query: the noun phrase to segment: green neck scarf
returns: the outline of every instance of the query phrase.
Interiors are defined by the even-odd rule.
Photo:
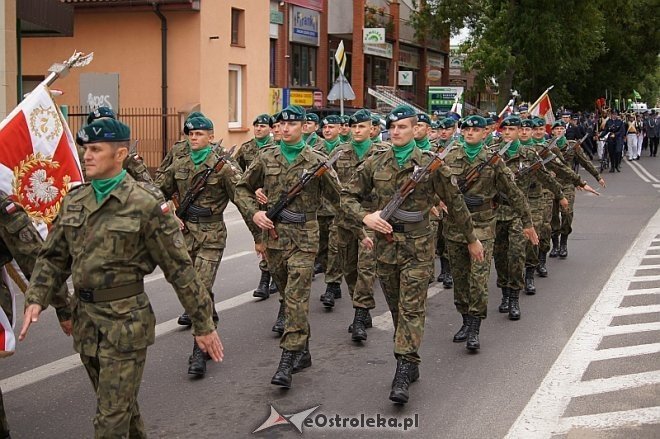
[[[531,138],[525,141],[520,140],[519,142],[521,146],[529,147],[533,145],[535,143],[533,138]]]
[[[326,138],[324,141],[325,147],[328,153],[330,153],[341,143],[339,137],[338,137],[331,141],[328,141]]]
[[[280,148],[283,155],[289,164],[293,163],[301,152],[302,152],[306,145],[305,141],[301,139],[299,142],[291,145],[288,144],[283,141],[280,142]]]
[[[493,140],[493,136],[494,137],[492,133],[489,133],[484,141],[485,144],[491,144],[489,143]]]
[[[351,134],[348,134],[344,135],[340,134],[339,136],[341,143],[345,143],[350,141],[351,137]]]
[[[263,148],[271,142],[271,138],[270,135],[268,135],[260,139],[255,137],[255,142],[259,149]]]
[[[374,142],[378,142],[380,139],[380,134],[378,134],[373,137],[371,137],[371,141]]]
[[[519,140],[517,139],[511,143],[506,153],[509,157],[512,157],[517,154],[518,151],[521,144]]]
[[[359,143],[358,141],[352,140],[351,143],[352,146],[358,156],[358,157],[361,161],[362,159],[370,147],[372,143],[371,139],[367,139]]]
[[[537,138],[532,138],[534,144],[544,144],[545,142],[545,138],[535,139]]]
[[[111,191],[115,189],[124,178],[126,176],[127,172],[124,168],[120,173],[113,177],[106,179],[91,179],[91,185],[94,191],[96,199],[99,204],[109,195]]]
[[[473,145],[468,144],[467,142],[463,143],[463,149],[466,155],[469,162],[469,163],[473,163],[479,153],[482,149],[484,144],[483,141]]]
[[[415,140],[416,144],[416,146],[422,150],[427,151],[431,149],[431,144],[427,136],[426,135],[423,139],[419,140]]]
[[[311,146],[312,146],[316,143],[316,139],[317,137],[316,133],[310,133],[308,134],[303,134],[303,136],[302,138],[305,143]]]
[[[205,162],[205,161],[212,151],[212,146],[207,146],[198,150],[191,150],[190,155],[192,160],[195,165],[195,169]]]
[[[557,146],[561,149],[562,149],[566,146],[567,142],[565,137],[563,135],[556,143]]]
[[[416,145],[414,137],[409,143],[403,146],[392,146],[392,150],[396,160],[399,167],[403,167],[405,163],[409,160]]]

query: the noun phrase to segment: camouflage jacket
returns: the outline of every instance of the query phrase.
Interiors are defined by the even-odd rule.
[[[517,185],[528,198],[539,198],[543,196],[543,188],[545,187],[554,194],[555,198],[560,199],[564,197],[561,185],[553,178],[547,170],[542,168],[533,173],[528,173],[514,179]],[[515,172],[531,165],[538,161],[539,157],[534,149],[521,145],[516,153],[510,156],[505,152],[505,162],[511,171],[515,176]],[[506,195],[499,193],[499,204],[496,213],[498,221],[507,221],[516,217],[515,213],[509,203]]]
[[[342,207],[346,216],[346,221],[354,222],[354,227],[362,227],[362,219],[372,211],[361,205],[364,200],[375,194],[373,211],[382,210],[410,177],[416,166],[423,166],[432,160],[433,154],[414,147],[410,160],[400,169],[391,148],[373,154],[360,164],[355,173],[342,190]],[[450,216],[457,223],[456,229],[464,242],[472,242],[476,240],[469,212],[457,187],[451,180],[449,170],[446,166],[442,166],[433,173],[426,175],[399,208],[411,212],[422,212],[424,218],[428,220],[435,196],[439,196],[446,203]],[[407,235],[414,237],[426,236],[432,233],[432,228],[428,226],[422,229],[406,233],[394,233],[395,240],[405,240]]]
[[[80,289],[98,290],[133,284],[140,281],[158,265],[162,269],[167,281],[173,285],[180,302],[193,321],[193,333],[199,335],[214,331],[211,298],[195,271],[177,223],[167,204],[156,187],[136,181],[127,175],[99,205],[91,185],[84,184],[69,192],[62,202],[62,206],[37,260],[26,296],[25,303],[45,305],[49,295],[71,275],[76,292],[73,298],[73,338],[75,351],[88,356],[95,356],[99,353],[116,358],[122,358],[153,343],[155,338],[155,317],[147,296],[143,293],[127,298],[102,302],[82,302],[78,296]]]
[[[222,215],[229,202],[235,202],[235,188],[242,174],[235,163],[230,161],[224,165],[220,171],[212,174],[208,179],[205,187],[193,204],[202,209],[208,209],[211,215],[217,216],[217,220],[210,222],[198,222],[186,221],[186,233],[192,234],[196,241],[203,243],[203,247],[209,249],[224,249],[226,244],[227,230]],[[222,151],[221,147],[210,154],[204,163],[196,167],[189,154],[175,157],[171,164],[158,178],[156,183],[168,201],[175,194],[179,194],[179,202],[183,199],[185,195],[201,173],[215,165]],[[254,225],[250,216],[245,216],[245,211],[241,206],[237,205],[256,242],[261,242],[262,231]]]
[[[500,160],[493,166],[486,166],[475,183],[464,195],[467,206],[478,205],[478,207],[472,211],[471,216],[477,238],[481,240],[494,239],[496,221],[494,208],[497,194],[501,193],[505,195],[517,216],[521,217],[524,228],[533,226],[528,204],[524,195],[515,183],[513,174],[505,164]],[[464,179],[467,173],[489,159],[489,155],[483,147],[472,163],[469,162],[463,148],[456,148],[446,156],[446,164],[454,180],[458,182]],[[443,229],[443,235],[452,241],[463,242],[462,225],[450,216]]]
[[[558,147],[552,147],[551,152],[557,156],[556,158],[546,164],[545,166],[563,187],[570,186],[578,186],[583,187],[586,183],[579,174],[575,173],[571,168],[564,163],[562,154]],[[534,147],[535,151],[540,154],[544,147],[545,143],[541,144],[535,144]]]
[[[251,139],[251,140],[242,144],[241,147],[235,157],[238,164],[243,172],[247,169],[254,160],[258,153],[267,147],[273,145],[272,138],[267,144],[261,148],[257,145],[255,139]]]
[[[184,140],[177,141],[168,152],[155,172],[155,180],[157,181],[161,175],[169,168],[175,158],[187,156],[190,152],[190,147],[188,139],[182,139]]]
[[[319,137],[320,141],[315,141],[310,147],[317,153],[327,159],[331,155],[336,152],[339,145],[333,151],[329,153],[325,146],[325,140]],[[323,199],[321,207],[318,212],[317,215],[321,217],[334,217],[337,213],[335,208],[332,205],[327,199]]]
[[[303,150],[293,163],[289,164],[282,154],[278,145],[265,149],[245,172],[236,188],[236,205],[245,210],[250,219],[260,209],[255,197],[255,189],[262,188],[268,198],[268,209],[277,203],[281,195],[288,192],[299,180],[303,172],[312,170],[327,158],[309,148],[303,148]],[[303,251],[317,252],[319,243],[319,225],[315,218],[323,202],[322,197],[330,201],[335,209],[339,210],[340,186],[334,170],[325,173],[321,178],[314,178],[293,201],[287,208],[294,212],[307,214],[310,219],[302,224],[285,224],[275,220],[275,227],[280,239],[275,240],[264,234],[267,247],[274,249],[288,249],[295,245]]]
[[[577,141],[569,140],[564,148],[559,148],[562,154],[563,158],[568,167],[572,167],[574,161],[578,163],[598,181],[601,177],[599,172],[587,157],[581,147],[582,146],[577,146]]]

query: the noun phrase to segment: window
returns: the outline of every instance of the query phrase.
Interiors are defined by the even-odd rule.
[[[292,44],[291,47],[292,51],[291,64],[291,85],[299,87],[316,87],[316,64],[317,48],[315,47],[296,44]]]
[[[229,81],[228,82],[228,127],[231,129],[238,128],[242,128],[242,115],[243,111],[242,100],[243,95],[242,82],[242,73],[243,67],[239,65],[229,65],[228,76]]]
[[[231,45],[238,46],[245,46],[244,29],[244,10],[233,8],[231,10]]]
[[[271,39],[270,42],[270,73],[269,71],[270,85],[275,88],[276,80],[276,66],[277,68],[276,61],[277,57],[276,56],[276,46],[277,40]]]

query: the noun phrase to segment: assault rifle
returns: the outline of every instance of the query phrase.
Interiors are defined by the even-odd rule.
[[[310,183],[315,178],[321,177],[326,172],[331,169],[333,165],[339,158],[343,152],[340,148],[336,153],[327,160],[318,164],[311,172],[305,170],[297,183],[288,191],[282,193],[279,199],[266,213],[266,217],[273,222],[278,219],[288,205],[303,191],[304,187]],[[269,230],[269,235],[271,239],[278,240],[278,235],[274,228]]]
[[[464,179],[459,183],[459,189],[464,195],[471,188],[480,176],[486,166],[493,166],[500,160],[502,155],[508,150],[512,143],[511,141],[505,144],[502,148],[494,153],[487,161],[483,162],[476,167],[471,169],[466,175]]]
[[[555,155],[551,151],[558,141],[560,137],[556,136],[557,137],[554,137],[550,143],[551,144],[544,144],[542,145],[542,149],[539,153],[540,156],[545,159],[547,157],[551,154]]]
[[[236,147],[235,145],[224,154],[220,156],[214,166],[206,169],[200,174],[198,175],[196,180],[186,192],[183,197],[176,211],[176,216],[185,221],[188,217],[190,212],[189,211],[192,205],[205,188],[208,180],[211,175],[220,171],[230,158]]]
[[[517,179],[528,174],[533,174],[548,163],[553,160],[557,156],[553,153],[551,153],[544,158],[540,158],[535,162],[528,166],[521,169],[517,170],[514,174]]]
[[[423,167],[415,169],[413,173],[388,203],[381,211],[379,217],[387,221],[394,215],[406,199],[415,189],[418,183],[422,180],[424,176],[433,172],[444,163],[444,159],[451,150],[455,147],[456,139],[454,139],[446,146],[442,152],[436,153],[431,161]],[[393,242],[393,234],[384,235],[388,242]]]
[[[577,148],[581,146],[584,141],[586,140],[589,135],[587,132],[579,141],[578,141],[574,144],[572,148],[573,150],[577,150]]]

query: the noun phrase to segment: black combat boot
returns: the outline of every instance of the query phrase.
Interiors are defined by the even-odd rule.
[[[269,288],[271,277],[269,271],[261,271],[261,277],[258,286],[253,293],[253,297],[261,298],[266,299],[270,296]]]
[[[311,367],[312,361],[311,354],[309,350],[309,345],[307,342],[303,351],[299,352],[294,361],[292,373],[297,373],[301,371],[306,368]]]
[[[365,328],[372,328],[372,318],[369,309],[366,309],[366,317],[364,321],[365,325]],[[348,328],[348,332],[351,333],[352,333],[353,323],[351,323]]]
[[[327,284],[325,292],[321,295],[320,299],[322,303],[325,308],[330,309],[334,307],[335,303],[335,293],[336,289],[340,289],[340,284],[333,282]]]
[[[441,257],[441,262],[442,270],[444,273],[444,277],[442,282],[445,289],[449,289],[453,287],[453,278],[451,272],[451,267],[448,259],[446,258]]]
[[[278,293],[278,288],[275,282],[271,276],[271,280],[269,290],[269,294],[273,295],[274,294]]]
[[[536,292],[535,284],[534,279],[534,267],[530,266],[525,268],[525,293],[529,295],[534,295]]]
[[[544,277],[542,278],[548,277],[548,271],[546,265],[546,256],[547,254],[545,252],[541,253],[540,251],[539,256],[539,263],[537,267],[536,266],[536,270],[540,277]]]
[[[279,303],[281,304],[280,305],[276,321],[273,327],[272,328],[272,332],[276,332],[277,333],[281,336],[284,332],[285,316],[285,305],[283,301]]]
[[[217,311],[214,306],[213,308],[212,317],[214,323],[216,327],[219,321],[219,316]]]
[[[313,273],[314,275],[324,273],[325,271],[321,263],[319,262],[315,262],[314,265],[314,271]]]
[[[479,334],[481,319],[478,317],[469,315],[469,324],[467,337],[467,341],[466,345],[467,349],[472,351],[480,349]],[[510,290],[510,308],[511,306],[511,299],[513,294],[513,290]]]
[[[11,439],[10,432],[11,431],[0,431],[0,439]]]
[[[300,354],[299,352],[283,349],[279,365],[277,370],[271,380],[271,384],[278,385],[287,388],[291,387],[292,380],[293,366],[296,359]]]
[[[508,287],[503,287],[502,289],[501,287],[502,293],[502,299],[501,304],[500,304],[498,309],[500,313],[504,313],[508,312],[509,308],[509,291],[510,291]]]
[[[184,313],[180,315],[177,321],[177,324],[183,326],[191,327],[192,326],[192,322],[188,314],[184,312]]]
[[[558,254],[560,259],[563,259],[567,258],[568,254],[567,247],[567,243],[568,235],[562,234],[560,239],[560,243],[559,252]]]
[[[193,375],[200,378],[204,377],[206,370],[206,363],[209,358],[207,354],[203,352],[196,342],[194,342],[193,353],[189,359],[189,363],[188,374]]]
[[[559,235],[557,234],[552,234],[551,237],[552,243],[553,245],[549,255],[550,258],[554,258],[558,256],[559,248]]]
[[[520,308],[519,303],[519,295],[520,291],[511,289],[510,292],[509,312],[509,316],[508,316],[510,320],[519,320],[521,316]]]
[[[419,372],[418,365],[410,362],[404,359],[399,359],[397,362],[397,366],[389,397],[390,400],[396,403],[403,404],[407,403],[409,399],[409,387],[410,383],[415,382],[419,377]]]
[[[469,319],[470,316],[467,314],[462,314],[463,323],[458,332],[454,335],[453,340],[453,342],[457,342],[456,343],[465,341],[468,338]]]
[[[363,341],[367,339],[366,323],[367,316],[369,315],[369,311],[365,308],[355,308],[355,312],[354,319],[352,325],[352,340],[356,342]]]

